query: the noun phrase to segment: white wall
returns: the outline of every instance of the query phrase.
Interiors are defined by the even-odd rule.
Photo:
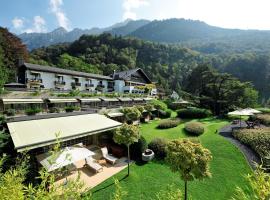
[[[58,80],[54,73],[44,72],[40,72],[40,77],[42,80],[42,84],[43,84],[45,89],[55,89],[55,81],[57,81]],[[69,75],[63,75],[63,80],[65,83],[64,87],[62,88],[65,90],[71,90],[72,88],[72,83],[75,82],[73,76]],[[84,77],[78,77],[81,84],[81,86],[80,87],[76,87],[81,91],[87,90],[85,84],[87,84],[90,82]],[[91,83],[95,86],[92,88],[93,92],[98,84],[99,84],[100,80],[98,79],[90,79],[92,80]],[[102,80],[101,79],[102,83],[105,87],[103,90],[103,92],[107,92],[108,85],[108,81],[106,80]],[[26,75],[28,79],[31,79],[35,77],[31,74],[31,70],[26,70]],[[58,73],[59,75],[61,74],[59,73]]]

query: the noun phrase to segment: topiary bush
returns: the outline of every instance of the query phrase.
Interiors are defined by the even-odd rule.
[[[131,157],[133,160],[137,160],[137,161],[141,160],[142,156],[142,153],[147,149],[148,145],[145,138],[142,136],[140,136],[139,140],[131,145],[130,146],[130,153]]]
[[[176,127],[180,124],[180,119],[175,119],[171,118],[173,119],[168,119],[160,121],[157,127],[159,129],[166,129]]]
[[[161,110],[157,111],[159,112],[159,117],[163,119],[166,118],[170,118],[171,116],[172,111],[168,109],[164,110],[166,111]]]
[[[36,114],[41,112],[42,110],[39,108],[29,108],[25,110],[25,113],[28,115],[36,115]]]
[[[204,127],[202,123],[198,122],[187,122],[185,125],[184,129],[189,133],[194,135],[198,136],[204,133]]]
[[[155,138],[148,144],[148,148],[154,151],[155,155],[156,158],[159,159],[164,159],[166,156],[166,151],[167,141],[163,138]]]
[[[192,107],[194,108],[190,108],[182,109],[178,110],[177,113],[178,117],[183,118],[204,118],[208,117],[212,115],[211,111],[206,109],[198,108]]]

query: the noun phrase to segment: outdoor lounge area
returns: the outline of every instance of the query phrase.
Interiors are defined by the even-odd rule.
[[[119,172],[127,166],[126,157],[118,158],[111,154],[106,153],[106,151],[104,155],[104,150],[107,151],[107,147],[100,148],[96,145],[84,146],[81,143],[76,145],[68,147],[62,148],[58,155],[50,155],[47,153],[40,154],[36,156],[37,159],[40,164],[51,173],[57,174],[55,185],[64,184],[71,179],[75,179],[80,174],[81,179],[84,183],[84,188],[92,188],[112,176]],[[59,173],[59,170],[62,170],[62,173]]]

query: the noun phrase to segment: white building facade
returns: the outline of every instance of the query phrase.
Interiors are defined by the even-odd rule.
[[[128,93],[132,93],[141,94],[145,93],[144,85],[151,84],[153,85],[151,81],[143,71],[143,70],[139,68],[122,72],[115,73],[111,76],[103,76],[103,75],[87,73],[64,69],[27,63],[25,63],[19,67],[18,72],[18,83],[25,84],[28,89],[50,89],[62,91],[68,91],[76,89],[82,91],[95,92],[108,93],[106,92]],[[148,93],[152,95],[156,95],[156,89],[152,88]]]

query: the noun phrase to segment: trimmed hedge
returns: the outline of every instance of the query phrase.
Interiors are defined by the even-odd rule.
[[[79,111],[80,109],[80,107],[76,106],[67,106],[66,108],[65,106],[65,111],[68,112]]]
[[[166,129],[176,127],[180,124],[180,119],[168,119],[160,121],[157,127],[159,129]]]
[[[254,151],[258,153],[262,160],[264,165],[270,167],[270,156],[269,158],[270,152],[270,128],[263,128],[261,129],[238,129],[233,131],[233,136],[245,144],[249,145]]]
[[[27,115],[34,115],[41,112],[42,110],[39,108],[28,108],[30,109],[26,109],[25,112]]]
[[[198,122],[189,122],[187,123],[186,123],[184,128],[188,133],[198,136],[204,133],[204,127],[202,123]]]
[[[183,118],[205,118],[211,116],[212,114],[210,110],[199,108],[197,108],[193,107],[195,108],[190,108],[182,109],[178,110],[177,113],[178,117]]]
[[[159,159],[164,159],[166,156],[166,151],[167,141],[163,138],[155,138],[148,144],[148,148],[154,151],[155,155],[156,158]]]

